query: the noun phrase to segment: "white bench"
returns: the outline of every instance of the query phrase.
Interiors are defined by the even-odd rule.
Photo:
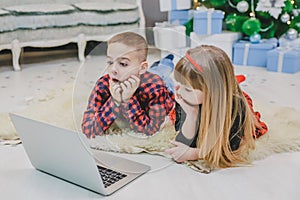
[[[78,47],[78,56],[80,61],[84,61],[84,53],[87,41],[106,41],[110,35],[118,32],[127,30],[145,27],[144,17],[141,5],[141,0],[50,0],[1,0],[0,17],[0,50],[9,49],[12,51],[13,67],[14,70],[20,70],[19,59],[23,47],[52,47],[64,45],[70,43],[77,43]]]

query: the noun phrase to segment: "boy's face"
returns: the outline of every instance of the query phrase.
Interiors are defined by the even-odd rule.
[[[139,56],[138,52],[134,47],[130,47],[121,43],[112,43],[108,45],[107,54],[108,73],[112,81],[117,82],[122,82],[128,79],[131,75],[135,75],[138,77],[147,70],[148,66],[146,61],[142,62]]]

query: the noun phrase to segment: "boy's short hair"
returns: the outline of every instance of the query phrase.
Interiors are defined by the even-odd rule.
[[[113,37],[108,40],[108,45],[112,44],[113,43],[121,43],[129,47],[133,47],[136,48],[137,52],[139,55],[139,59],[143,60],[141,61],[146,61],[148,52],[148,45],[146,40],[145,39],[145,38],[138,34],[133,32],[124,32],[113,36]]]

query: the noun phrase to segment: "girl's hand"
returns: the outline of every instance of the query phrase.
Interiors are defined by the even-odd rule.
[[[122,100],[123,102],[127,102],[133,95],[138,87],[139,87],[140,83],[140,79],[135,75],[131,75],[129,78],[122,83],[120,85],[122,89]]]
[[[196,160],[200,159],[198,157],[199,150],[196,148],[192,148],[180,142],[174,141],[176,140],[172,140],[169,142],[175,146],[171,148],[164,151],[168,154],[177,162],[179,163],[190,160]]]
[[[119,83],[117,83],[111,80],[109,80],[110,87],[109,89],[112,96],[112,97],[117,104],[119,105],[122,101],[122,89]]]

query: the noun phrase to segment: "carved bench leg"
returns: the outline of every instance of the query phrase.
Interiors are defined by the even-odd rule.
[[[86,41],[84,34],[80,34],[78,37],[78,44],[77,42],[78,48],[78,56],[80,61],[83,62],[85,61],[85,57],[84,55],[87,42]]]
[[[20,44],[18,40],[13,40],[12,43],[12,55],[13,67],[15,71],[20,71],[21,69],[19,64],[19,60],[21,52],[21,48]]]

